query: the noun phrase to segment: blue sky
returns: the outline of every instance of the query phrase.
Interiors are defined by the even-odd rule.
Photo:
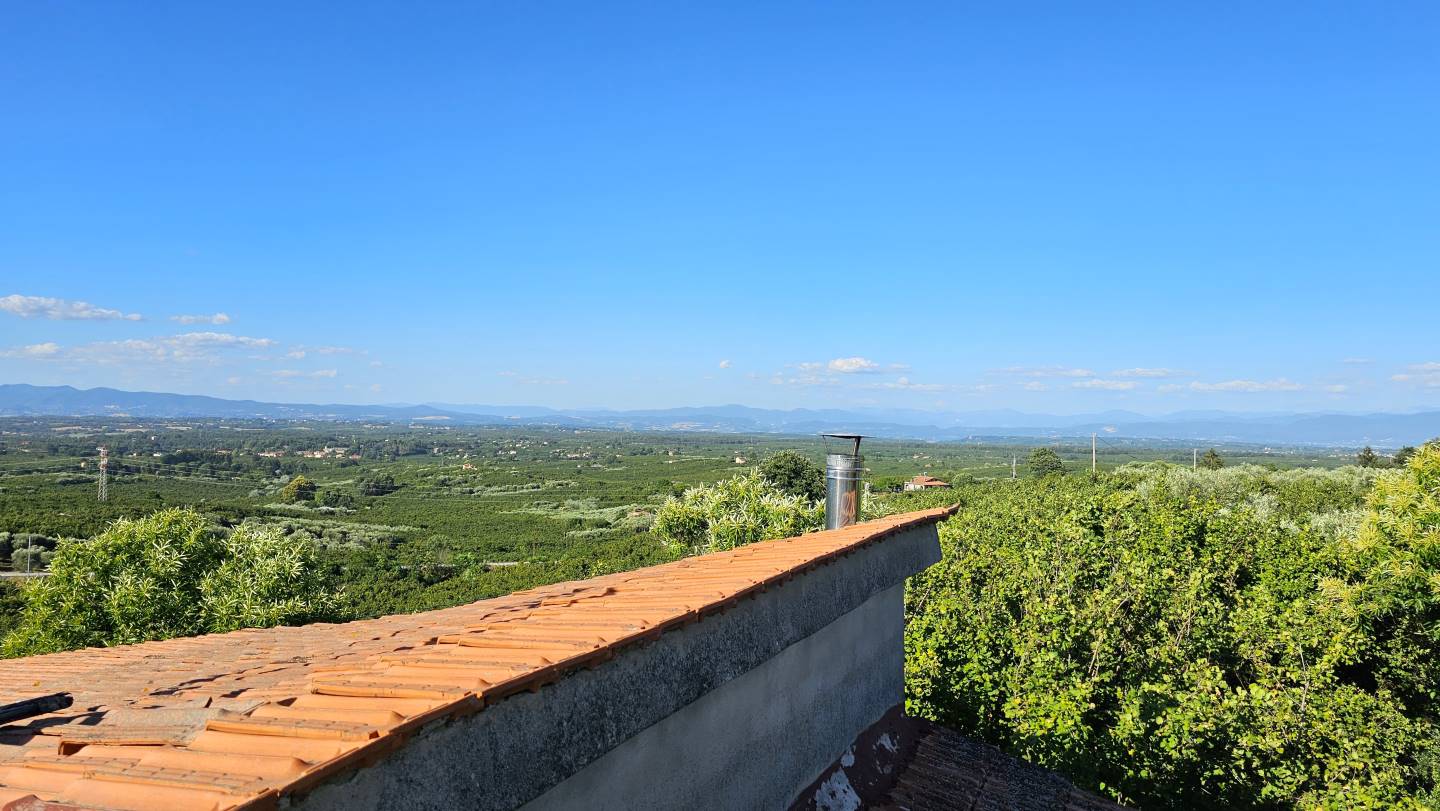
[[[1440,405],[1440,48],[1440,7],[1432,3],[1021,4],[733,3],[108,4],[55,2],[11,5],[0,19],[0,381],[121,387],[291,401],[533,403],[558,406],[644,407],[731,402],[770,407],[887,406],[958,410],[1004,406],[1065,414],[1096,409],[1397,410]]]

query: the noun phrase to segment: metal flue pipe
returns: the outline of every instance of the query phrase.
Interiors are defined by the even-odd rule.
[[[826,434],[823,436],[854,440],[853,453],[831,453],[826,456],[826,486],[825,523],[826,529],[836,529],[854,524],[859,519],[861,484],[864,470],[863,458],[859,453],[861,435],[839,434]]]

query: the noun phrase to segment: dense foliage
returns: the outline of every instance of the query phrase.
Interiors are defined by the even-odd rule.
[[[940,529],[945,560],[913,581],[908,597],[907,662],[908,707],[1126,801],[1148,808],[1375,807],[1434,803],[1440,770],[1440,737],[1436,702],[1440,676],[1440,448],[1417,452],[1406,470],[1270,471],[1250,465],[1196,471],[1165,464],[1137,465],[1098,477],[1051,477],[960,488],[962,511]]]
[[[290,503],[313,500],[318,486],[301,474],[294,478],[281,489],[279,495],[281,502]]]
[[[694,553],[722,550],[766,539],[791,537],[824,526],[824,505],[802,498],[785,494],[754,470],[711,485],[691,488],[678,497],[669,499],[657,510],[653,530],[661,539]]]
[[[1028,459],[1028,467],[1034,476],[1040,477],[1064,474],[1065,469],[1062,459],[1054,450],[1044,447],[1037,447],[1030,452]]]
[[[18,625],[3,642],[3,655],[16,656],[93,646],[126,644],[203,633],[335,619],[337,599],[328,589],[310,545],[270,529],[246,525],[227,533],[217,532],[203,515],[191,510],[170,509],[137,520],[119,520],[92,540],[61,543],[56,553],[49,576],[24,586],[25,606]]]
[[[811,501],[817,501],[824,498],[825,490],[825,474],[823,469],[801,453],[791,450],[784,450],[769,457],[758,467],[761,477],[773,484],[785,494]]]

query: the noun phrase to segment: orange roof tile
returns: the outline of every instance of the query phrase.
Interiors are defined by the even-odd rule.
[[[251,630],[111,648],[95,648],[0,662],[0,703],[66,690],[76,697],[72,707],[0,729],[0,808],[31,797],[58,804],[139,811],[273,807],[282,794],[302,792],[339,772],[375,761],[433,719],[471,714],[518,691],[537,689],[576,668],[594,665],[625,647],[733,605],[736,600],[899,531],[948,518],[953,508],[900,515],[791,539],[769,541],[630,572],[548,586],[448,609],[353,622]]]

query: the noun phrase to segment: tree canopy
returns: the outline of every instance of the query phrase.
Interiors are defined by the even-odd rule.
[[[292,503],[303,501],[310,501],[314,499],[317,488],[316,484],[302,475],[296,475],[280,492],[280,497],[283,502]]]
[[[823,500],[825,493],[825,475],[823,469],[801,453],[791,450],[783,450],[771,456],[760,465],[759,471],[761,476],[785,494],[813,501]]]
[[[190,509],[169,509],[136,520],[121,519],[93,539],[63,542],[57,549],[47,578],[25,585],[25,610],[17,628],[3,641],[3,654],[10,657],[92,646],[108,646],[247,628],[337,619],[337,596],[329,590],[310,544],[272,530],[244,524],[225,534],[210,525],[205,517]]]
[[[1213,448],[1207,450],[1205,454],[1201,455],[1199,459],[1199,467],[1209,470],[1217,470],[1221,469],[1225,466],[1225,462],[1222,456]]]
[[[1063,474],[1065,471],[1063,462],[1057,453],[1050,448],[1038,447],[1031,451],[1028,458],[1028,465],[1033,475],[1037,477],[1043,477]]]

